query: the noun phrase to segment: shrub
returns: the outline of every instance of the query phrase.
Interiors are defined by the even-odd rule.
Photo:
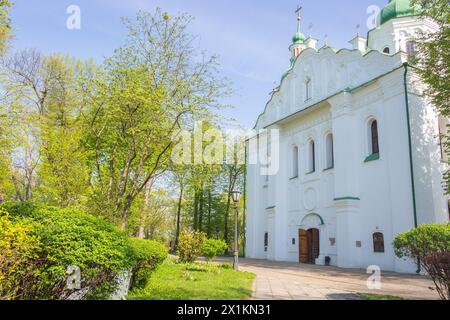
[[[151,274],[168,256],[168,249],[164,245],[158,242],[133,238],[130,241],[133,259],[133,264],[134,266],[132,271],[133,275],[131,285],[131,289],[142,289],[146,286]]]
[[[5,209],[0,208],[0,300],[18,299],[26,287],[33,286],[36,279],[35,275],[37,260],[40,250],[40,244],[38,238],[30,234],[31,226],[21,223],[14,223],[10,220],[9,215]]]
[[[219,268],[227,270],[229,270],[233,269],[233,265],[228,263],[222,263],[224,264],[220,264],[219,267]]]
[[[228,247],[226,242],[225,241],[212,239],[208,239],[203,243],[202,248],[202,254],[208,262],[213,260],[219,255],[223,254],[227,248]]]
[[[433,281],[440,296],[444,300],[450,300],[450,224],[444,225],[433,224],[429,225],[422,225],[414,229],[399,235],[394,241],[394,247],[396,255],[400,258],[407,257],[420,261],[422,268],[429,274]]]
[[[81,287],[86,290],[86,295],[82,298],[99,299],[109,298],[110,294],[115,290],[117,275],[132,267],[133,255],[127,236],[113,226],[99,218],[94,217],[85,213],[79,209],[60,209],[51,207],[28,205],[10,205],[5,205],[12,214],[13,221],[20,223],[29,223],[32,227],[30,233],[35,237],[39,238],[42,250],[39,255],[39,260],[41,264],[37,273],[38,282],[30,289],[21,288],[22,292],[20,298],[27,299],[66,299],[75,291],[66,289],[67,276],[66,271],[69,266],[75,266],[81,268]]]
[[[206,235],[204,233],[196,231],[197,232],[191,233],[185,229],[180,233],[179,240],[177,250],[179,257],[180,262],[187,263],[195,262],[197,260],[201,253],[202,246],[206,239]]]

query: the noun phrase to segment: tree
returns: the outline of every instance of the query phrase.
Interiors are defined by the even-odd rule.
[[[65,207],[84,203],[86,198],[89,185],[89,175],[87,154],[82,145],[83,133],[80,118],[80,113],[78,99],[78,87],[77,78],[84,67],[81,63],[66,57],[58,56],[51,56],[45,59],[44,70],[52,70],[55,77],[50,80],[58,82],[48,94],[46,111],[40,120],[40,130],[41,144],[40,151],[41,159],[38,170],[40,183],[38,188],[39,198],[49,204],[53,204]]]
[[[3,63],[4,78],[4,86],[8,94],[2,106],[3,111],[9,114],[12,120],[9,132],[10,148],[13,170],[11,174],[17,200],[23,201],[40,200],[53,204],[64,206],[80,204],[87,191],[88,183],[87,155],[81,144],[82,132],[79,120],[78,78],[84,73],[85,66],[71,58],[58,55],[45,57],[36,50],[23,50],[6,59]]]
[[[205,258],[207,262],[209,262],[213,260],[218,256],[224,253],[227,248],[227,244],[224,240],[206,239],[202,246],[202,253]]]
[[[8,45],[8,41],[11,36],[11,28],[9,16],[9,10],[11,6],[11,1],[7,0],[0,0],[0,54],[2,55],[4,54],[6,50]]]
[[[427,86],[425,93],[441,116],[446,118],[450,117],[450,30],[449,26],[450,22],[450,6],[447,0],[413,0],[411,5],[420,5],[422,8],[422,16],[433,18],[439,25],[439,32],[426,32],[420,35],[416,41],[420,54],[416,56],[417,71]],[[450,141],[447,133],[441,139],[447,152],[450,152]],[[447,171],[444,177],[446,185],[447,193],[450,193],[450,171]],[[446,132],[449,130],[442,130]]]
[[[443,300],[450,300],[450,224],[442,225],[435,224],[433,225],[423,225],[402,234],[398,235],[394,241],[394,247],[396,255],[400,258],[404,257],[408,257],[415,260],[419,260],[422,267],[429,275],[432,279],[435,285],[437,291]]]
[[[202,246],[206,240],[206,236],[204,233],[197,231],[191,233],[185,229],[183,229],[180,235],[179,244],[177,248],[178,255],[181,262],[187,263],[191,263],[196,261],[202,252]]]
[[[147,184],[170,165],[170,157],[175,135],[182,126],[193,118],[201,116],[212,107],[219,105],[217,99],[224,94],[224,83],[216,72],[216,59],[197,55],[192,43],[194,38],[185,31],[192,19],[184,15],[171,17],[157,8],[155,14],[139,13],[135,21],[125,20],[129,33],[127,44],[117,50],[113,57],[107,59],[103,74],[88,86],[96,91],[90,96],[88,103],[91,107],[86,117],[87,122],[90,126],[91,137],[88,144],[89,148],[94,151],[94,173],[96,189],[101,196],[95,199],[96,205],[113,212],[112,218],[118,222],[122,229],[126,228],[134,202],[144,190]]]
[[[6,113],[3,113],[2,107],[0,110],[0,203],[5,199],[11,188],[10,179],[6,178],[11,176],[10,167],[11,169],[11,159],[10,155],[11,145],[11,140],[6,137],[10,137],[10,122]],[[11,3],[7,0],[0,0],[0,57],[3,57],[7,48],[8,41],[11,35],[11,30],[8,14]]]
[[[236,162],[236,163],[229,165],[225,165],[226,170],[228,177],[227,200],[226,208],[225,213],[225,217],[224,232],[225,242],[229,243],[229,221],[230,213],[231,209],[232,191],[238,187],[239,181],[243,178],[243,174],[245,170],[245,165],[241,165]]]

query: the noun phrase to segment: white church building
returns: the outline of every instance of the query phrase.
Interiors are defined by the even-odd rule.
[[[408,60],[415,54],[414,39],[419,32],[437,30],[438,26],[430,19],[418,17],[419,9],[411,6],[409,0],[391,0],[382,11],[376,28],[368,32],[367,38],[357,36],[351,40],[352,49],[336,49],[326,45],[316,49],[317,39],[305,37],[301,32],[300,15],[298,21],[298,30],[290,47],[292,53],[291,68],[283,75],[280,86],[273,91],[271,98],[256,123],[256,132],[278,132],[279,148],[273,148],[273,142],[269,142],[268,151],[270,162],[275,158],[273,152],[277,152],[279,163],[276,172],[264,173],[265,164],[248,164],[247,185],[246,256],[250,258],[332,265],[345,268],[365,268],[377,264],[383,271],[416,272],[417,267],[414,262],[396,258],[392,243],[396,235],[426,223],[444,223],[449,221],[449,200],[442,187],[442,175],[446,168],[446,156],[441,146],[440,135],[447,126],[447,119],[440,119],[423,94],[424,87]],[[256,135],[247,143],[261,146],[261,139],[267,135]],[[250,148],[249,158],[257,157],[256,151]]]

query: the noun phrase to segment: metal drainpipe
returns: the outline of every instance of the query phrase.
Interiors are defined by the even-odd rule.
[[[410,112],[409,108],[408,89],[407,80],[408,68],[408,64],[406,61],[403,65],[404,69],[404,84],[405,100],[407,123],[408,134],[409,152],[411,183],[412,188],[413,208],[414,224],[414,228],[418,227],[417,211],[416,196],[415,183],[414,174],[413,159],[412,142],[411,131]],[[420,259],[417,259],[417,269],[416,273],[420,274],[421,270]]]

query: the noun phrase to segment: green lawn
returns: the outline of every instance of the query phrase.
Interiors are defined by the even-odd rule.
[[[367,300],[404,300],[403,298],[395,296],[387,295],[383,295],[367,293],[358,293],[358,294],[362,299]]]
[[[127,299],[132,300],[242,300],[250,298],[252,291],[252,284],[256,275],[244,272],[236,272],[231,269],[230,265],[221,265],[201,263],[187,264],[178,264],[175,260],[169,258],[164,262],[152,276],[146,288],[141,290],[135,290],[128,295]]]

